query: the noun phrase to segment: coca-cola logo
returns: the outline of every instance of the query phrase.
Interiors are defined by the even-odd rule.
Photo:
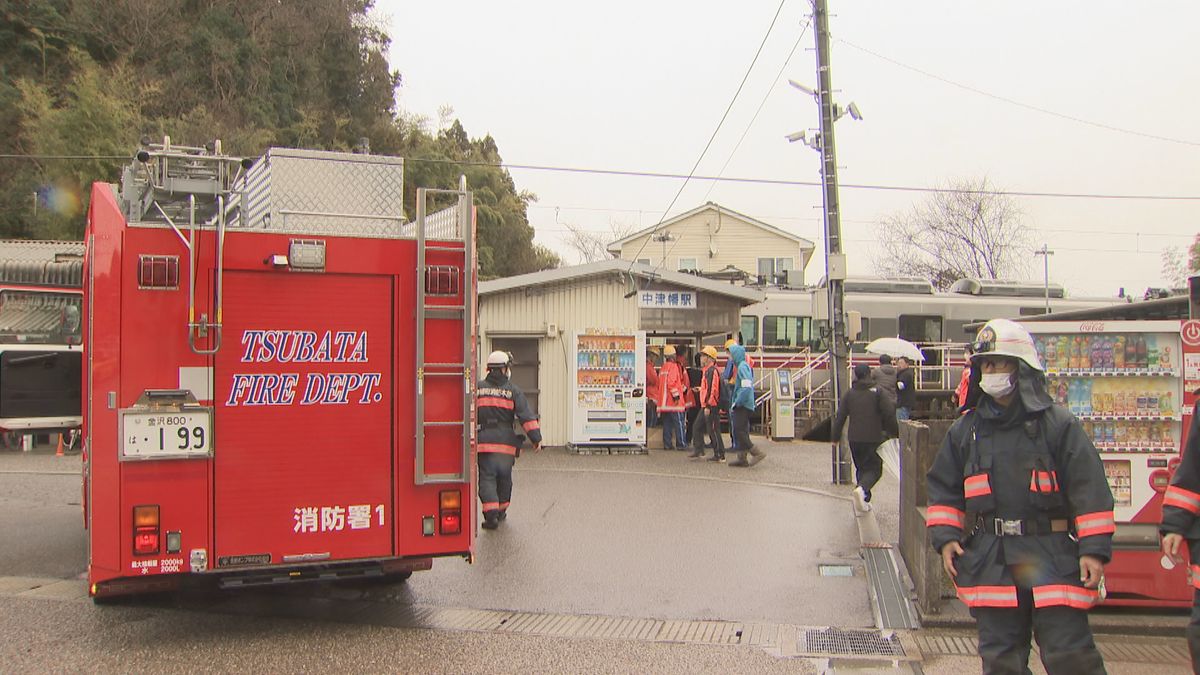
[[[1080,326],[1080,332],[1090,333],[1105,332],[1105,322],[1093,321],[1091,322],[1083,322]]]
[[[1200,320],[1189,320],[1183,323],[1181,330],[1181,336],[1184,343],[1189,346],[1195,347],[1200,345]]]

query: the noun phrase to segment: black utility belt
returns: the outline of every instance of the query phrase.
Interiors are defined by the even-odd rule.
[[[1067,534],[1071,533],[1070,520],[1066,518],[1056,519],[1039,518],[1029,519],[1008,519],[979,516],[976,521],[975,530],[1001,537],[1008,536],[1033,536],[1055,534]]]

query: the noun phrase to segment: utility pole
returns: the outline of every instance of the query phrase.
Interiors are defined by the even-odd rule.
[[[1048,270],[1048,266],[1049,256],[1053,255],[1054,251],[1048,249],[1048,245],[1044,243],[1042,248],[1034,251],[1035,255],[1044,257],[1044,274],[1045,314],[1051,313],[1049,301]]]
[[[814,23],[816,27],[817,71],[818,80],[817,97],[820,110],[820,147],[822,158],[822,172],[825,240],[826,278],[828,296],[830,337],[831,379],[834,411],[840,404],[842,393],[847,390],[848,370],[848,342],[846,334],[844,303],[844,283],[846,276],[846,259],[842,252],[834,127],[836,116],[831,78],[830,47],[827,0],[814,0]],[[834,449],[833,468],[833,483],[846,485],[852,481],[846,444],[840,444]]]

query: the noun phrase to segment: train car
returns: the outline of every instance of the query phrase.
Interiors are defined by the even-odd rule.
[[[1101,307],[1126,302],[1124,298],[1069,298],[1060,284],[1041,285],[1004,281],[962,279],[945,292],[937,291],[928,280],[917,278],[849,278],[845,283],[845,307],[853,326],[861,326],[852,345],[852,362],[874,362],[875,357],[866,355],[865,345],[878,337],[899,337],[920,345],[927,359],[918,369],[918,388],[928,390],[953,390],[964,362],[961,346],[971,338],[965,326],[998,317],[1019,317],[1045,314],[1047,303],[1052,313]],[[766,289],[766,300],[743,309],[740,322],[740,339],[756,362],[763,379],[775,368],[788,367],[812,380],[812,371],[827,371],[827,360],[821,357],[827,349],[828,317],[826,287]]]

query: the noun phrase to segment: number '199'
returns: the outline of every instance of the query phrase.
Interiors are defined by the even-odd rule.
[[[194,449],[203,449],[205,445],[205,430],[203,426],[188,427],[179,425],[175,430],[172,437],[168,440],[167,430],[163,427],[159,427],[159,450],[167,450],[169,441],[172,445],[172,448],[181,450]]]

